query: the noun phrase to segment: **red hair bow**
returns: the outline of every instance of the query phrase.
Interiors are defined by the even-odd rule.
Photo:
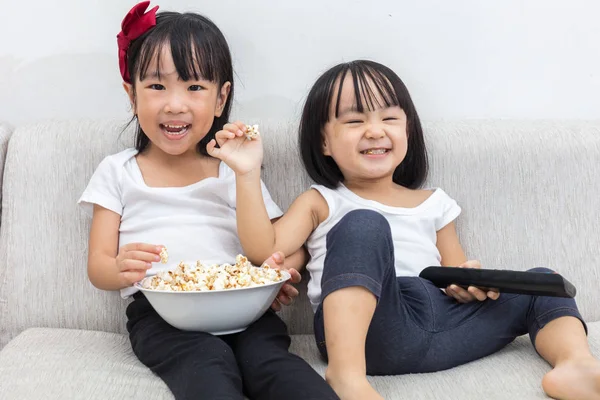
[[[119,64],[121,74],[125,82],[131,83],[129,73],[127,66],[127,51],[131,42],[143,34],[156,25],[156,12],[159,6],[156,6],[147,12],[145,12],[151,1],[143,1],[133,7],[124,18],[121,25],[122,29],[117,36]]]

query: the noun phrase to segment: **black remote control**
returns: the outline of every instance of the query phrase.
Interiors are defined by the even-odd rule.
[[[445,288],[452,284],[465,288],[469,286],[475,286],[487,290],[496,290],[500,292],[544,296],[573,298],[576,294],[576,288],[566,279],[557,273],[530,272],[507,270],[498,270],[448,267],[426,267],[419,276],[430,281],[438,287]]]

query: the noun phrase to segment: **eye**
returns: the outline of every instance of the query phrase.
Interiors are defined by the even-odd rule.
[[[350,120],[345,123],[350,124],[356,124],[361,123],[364,121],[360,120]]]
[[[385,121],[395,121],[399,119],[395,117],[388,117],[386,118],[382,119]]]
[[[205,89],[200,85],[192,85],[187,89],[190,91],[200,91]]]
[[[149,89],[156,90],[165,90],[165,87],[163,85],[159,84],[152,84],[148,86]]]

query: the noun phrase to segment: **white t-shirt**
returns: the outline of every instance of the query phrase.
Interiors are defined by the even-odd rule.
[[[184,187],[148,187],[145,183],[135,157],[137,149],[129,149],[107,157],[99,164],[88,185],[78,202],[88,214],[92,216],[93,204],[97,204],[120,215],[121,221],[119,232],[119,247],[132,242],[140,242],[166,246],[169,254],[169,264],[155,263],[149,274],[180,261],[201,261],[208,264],[217,263],[234,262],[236,255],[244,253],[237,234],[236,215],[236,195],[235,174],[224,162],[220,163],[218,177],[210,177]],[[281,216],[282,212],[272,199],[263,182],[261,180],[262,191],[269,217],[273,219]],[[133,286],[121,290],[121,296],[125,299],[137,291]]]
[[[329,214],[326,220],[319,225],[307,240],[307,248],[311,256],[307,268],[310,273],[311,278],[308,284],[308,297],[315,312],[321,301],[321,283],[324,261],[326,253],[326,235],[348,212],[358,209],[366,209],[376,211],[383,215],[389,223],[394,244],[396,276],[418,276],[423,269],[429,266],[440,266],[441,257],[436,246],[437,232],[459,216],[461,209],[456,202],[452,199],[441,189],[437,188],[423,203],[413,208],[404,208],[387,206],[375,201],[365,199],[357,195],[342,185],[333,190],[321,185],[313,185],[312,188],[317,189],[327,202],[329,209]]]

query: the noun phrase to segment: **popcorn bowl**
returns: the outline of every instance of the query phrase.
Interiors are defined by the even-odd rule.
[[[291,277],[288,271],[281,270],[282,281],[270,282],[256,286],[205,291],[171,291],[143,288],[142,281],[133,285],[144,294],[157,313],[168,323],[174,327],[186,331],[199,331],[219,335],[241,332],[258,319],[268,310],[282,286]],[[150,275],[143,279],[151,279]]]

